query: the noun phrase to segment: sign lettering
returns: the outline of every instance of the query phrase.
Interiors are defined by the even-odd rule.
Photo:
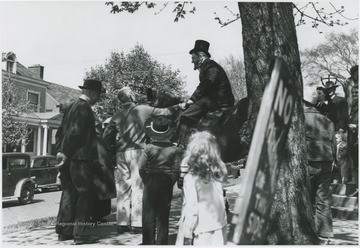
[[[264,244],[265,235],[265,229],[267,225],[279,173],[279,167],[282,161],[282,154],[284,150],[289,129],[293,110],[296,98],[294,87],[289,79],[287,68],[283,60],[277,57],[270,81],[264,92],[262,101],[255,128],[247,161],[247,165],[248,171],[245,172],[242,190],[236,203],[235,211],[237,211],[232,219],[232,223],[236,226],[230,229],[230,237],[235,244],[240,244],[248,245],[252,244],[259,245]]]

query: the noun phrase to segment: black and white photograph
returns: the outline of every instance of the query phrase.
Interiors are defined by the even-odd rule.
[[[1,131],[2,177],[1,247],[46,247],[79,245],[86,247],[149,245],[244,246],[307,245],[359,246],[358,178],[359,174],[358,122],[359,0],[277,2],[263,1],[140,1],[0,1],[0,45],[2,57],[2,127]]]

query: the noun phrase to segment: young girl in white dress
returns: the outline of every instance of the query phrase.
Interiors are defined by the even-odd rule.
[[[184,195],[182,212],[180,220],[179,232],[177,238],[176,245],[199,245],[203,246],[210,245],[226,245],[226,234],[227,220],[223,196],[223,182],[227,176],[227,171],[225,165],[221,159],[218,146],[214,136],[208,132],[204,131],[193,134],[187,147],[182,164],[188,166],[189,172],[185,175],[184,180],[183,191]]]

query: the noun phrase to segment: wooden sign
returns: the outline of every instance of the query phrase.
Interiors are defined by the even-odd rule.
[[[229,238],[230,243],[245,245],[259,245],[264,244],[266,227],[268,222],[279,173],[279,167],[281,163],[287,138],[296,97],[295,86],[291,83],[287,67],[283,59],[276,58],[270,81],[264,92],[248,156],[244,178],[241,187],[241,191],[236,201],[230,229]]]

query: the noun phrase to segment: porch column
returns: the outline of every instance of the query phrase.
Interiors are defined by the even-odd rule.
[[[37,138],[36,151],[36,155],[41,155],[41,132],[42,134],[41,130],[41,126],[38,126],[37,134]]]
[[[46,155],[47,149],[48,142],[47,144],[48,138],[48,125],[42,125],[43,129],[44,127],[43,143],[43,150],[42,155]]]
[[[26,148],[25,143],[26,143],[26,139],[22,139],[21,144],[21,152],[24,153],[26,152]]]

